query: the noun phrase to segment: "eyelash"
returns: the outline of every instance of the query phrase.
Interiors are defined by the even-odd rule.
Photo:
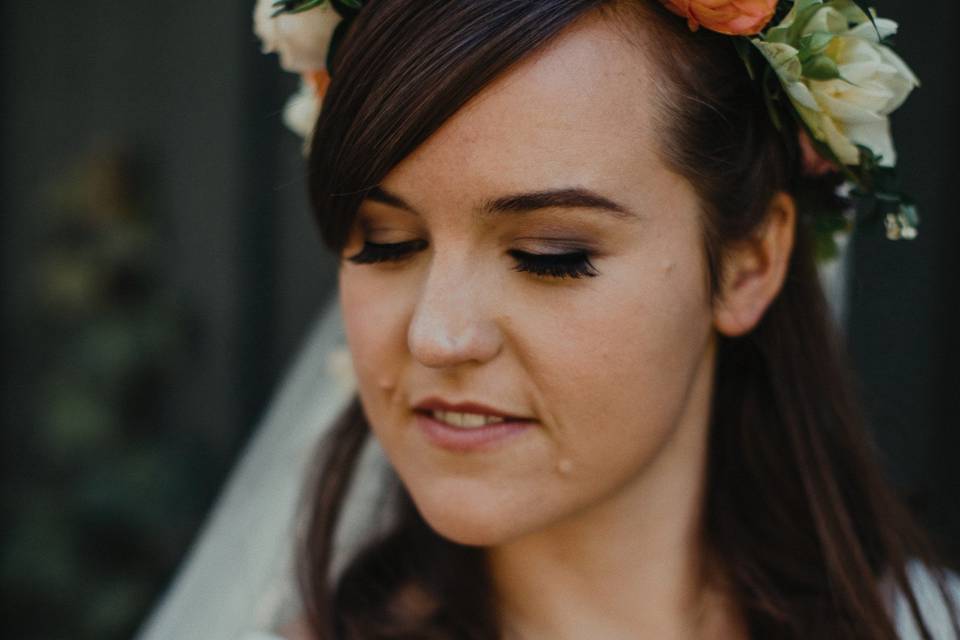
[[[520,272],[529,272],[543,278],[572,278],[593,277],[600,275],[590,261],[590,255],[586,250],[561,254],[535,254],[514,250],[507,252],[519,262],[513,269]],[[425,241],[417,239],[400,243],[384,244],[365,242],[362,251],[346,259],[356,264],[369,264],[400,261],[416,251],[422,250],[427,245]]]

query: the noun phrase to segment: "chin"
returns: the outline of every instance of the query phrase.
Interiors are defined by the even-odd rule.
[[[420,514],[431,528],[441,536],[456,543],[469,546],[488,547],[498,545],[517,537],[525,531],[526,518],[521,518],[512,510],[508,508],[509,502],[502,500],[494,500],[491,495],[481,499],[463,491],[457,492],[441,491],[435,488],[424,492],[411,492],[411,496]]]

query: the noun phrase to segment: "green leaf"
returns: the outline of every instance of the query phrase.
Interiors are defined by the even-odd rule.
[[[795,82],[801,80],[802,66],[797,55],[797,50],[788,44],[780,43],[771,43],[756,39],[750,40],[762,54],[770,66],[784,82]]]
[[[880,32],[875,19],[875,12],[872,8],[868,8],[861,0],[832,0],[831,5],[846,17],[851,23],[860,24],[869,20],[873,25],[880,40]]]
[[[272,5],[276,7],[271,16],[274,17],[285,13],[292,14],[300,13],[322,5],[327,1],[325,0],[275,0]]]
[[[802,9],[798,9],[797,16],[794,22],[789,28],[786,41],[791,44],[798,43],[804,30],[814,15],[824,7],[823,3],[819,0],[811,0],[811,4]]]
[[[834,34],[822,32],[816,32],[804,36],[800,39],[798,48],[801,61],[804,61],[822,53],[834,38]]]
[[[807,213],[808,226],[814,234],[814,253],[816,261],[821,265],[839,256],[839,246],[837,242],[837,234],[851,232],[851,223],[842,211],[818,208]]]
[[[911,202],[907,201],[904,197],[901,196],[900,214],[904,216],[912,226],[916,227],[920,224],[920,220],[917,206]]]
[[[834,237],[833,233],[825,232],[818,229],[814,229],[814,258],[817,264],[824,264],[833,260],[839,256],[839,246]]]
[[[790,31],[788,27],[782,27],[778,26],[770,29],[764,34],[764,40],[771,43],[776,43],[787,44],[788,40],[789,32]]]
[[[744,63],[750,78],[755,81],[757,77],[753,62],[754,47],[749,38],[745,37],[739,37],[734,39],[734,44],[738,54]]]
[[[783,131],[783,124],[776,103],[778,99],[778,90],[781,85],[779,79],[776,75],[772,66],[768,65],[765,69],[763,87],[762,89],[766,106],[772,121],[777,131]],[[777,84],[773,85],[774,81]],[[774,86],[777,88],[770,88]]]
[[[795,0],[794,4],[795,10],[798,14],[810,10],[812,7],[824,5],[823,0]]]
[[[840,77],[839,69],[835,61],[827,55],[817,55],[803,63],[803,76],[815,80],[827,80],[836,79]]]
[[[790,43],[791,31],[796,24],[799,12],[822,2],[822,0],[796,0],[777,25],[767,30],[761,37],[768,42],[786,44]],[[778,5],[778,9],[776,13],[782,13],[785,2]]]
[[[877,171],[879,167],[880,157],[875,154],[871,148],[858,144],[857,147],[860,153],[860,166],[866,173],[873,173]]]
[[[850,23],[859,24],[871,19],[870,11],[866,8],[860,0],[830,0],[829,5],[843,15]]]

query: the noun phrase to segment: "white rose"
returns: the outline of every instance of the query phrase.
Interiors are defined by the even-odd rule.
[[[290,97],[283,110],[283,120],[287,127],[306,140],[309,140],[321,109],[321,102],[314,88],[305,80],[301,80],[301,86],[297,93]]]
[[[271,17],[274,8],[271,0],[258,0],[254,12],[254,31],[262,42],[262,51],[266,53],[277,52],[280,57],[281,66],[288,71],[299,73],[326,68],[326,58],[333,32],[341,19],[329,2],[309,10],[294,14],[281,14],[275,17]]]
[[[877,17],[875,24],[865,17],[853,28],[849,27],[850,17],[830,6],[820,6],[792,42],[776,41],[775,28],[767,40],[752,39],[778,74],[792,102],[815,137],[830,147],[840,161],[848,165],[859,165],[859,152],[856,145],[867,147],[880,158],[879,165],[893,167],[896,161],[888,116],[903,103],[919,82],[915,75],[893,51],[880,43],[880,39],[897,32],[897,23]],[[820,61],[819,71],[809,70],[810,58]],[[790,15],[781,26],[791,27],[795,15]],[[808,70],[804,70],[801,60],[808,60]]]

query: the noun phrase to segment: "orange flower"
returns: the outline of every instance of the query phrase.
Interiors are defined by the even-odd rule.
[[[710,30],[729,35],[753,35],[759,33],[772,19],[779,0],[661,0],[666,7],[677,15],[687,18],[689,27],[693,32],[702,26]]]
[[[309,71],[301,74],[302,80],[310,86],[318,100],[322,101],[324,97],[331,80],[329,73],[325,68],[320,70]]]

